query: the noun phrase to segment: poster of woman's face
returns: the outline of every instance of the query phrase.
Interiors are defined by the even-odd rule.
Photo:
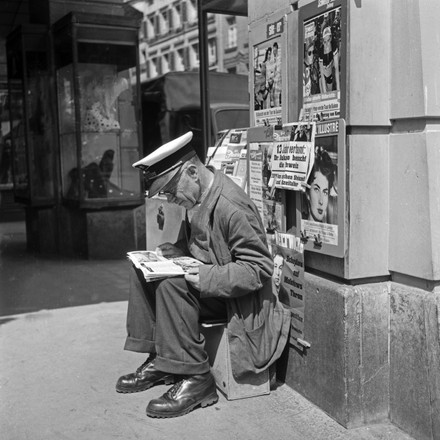
[[[340,6],[304,22],[303,31],[304,42],[303,67],[303,106],[307,113],[317,113],[319,120],[340,117],[341,64],[341,8]]]
[[[314,164],[307,183],[307,187],[302,199],[302,220],[301,229],[307,235],[313,237],[319,234],[321,239],[325,243],[336,245],[338,234],[338,209],[337,164],[338,160],[337,153],[337,136],[315,137],[315,157]]]

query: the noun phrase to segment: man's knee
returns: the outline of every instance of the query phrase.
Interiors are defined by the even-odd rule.
[[[175,277],[173,278],[167,278],[159,283],[156,290],[156,300],[159,304],[178,305],[180,308],[189,306],[192,308],[199,308],[199,298],[197,292],[188,285],[183,277]]]
[[[171,278],[167,278],[161,281],[158,285],[156,291],[158,293],[166,294],[180,292],[180,291],[184,292],[188,290],[188,288],[185,279],[181,277],[175,277]]]

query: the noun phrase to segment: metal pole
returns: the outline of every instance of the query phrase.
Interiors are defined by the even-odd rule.
[[[204,145],[204,157],[200,158],[204,161],[206,156],[207,149],[211,144],[211,118],[209,94],[209,69],[208,46],[207,12],[204,11],[203,4],[203,0],[198,0],[198,18],[199,40],[199,60],[200,82],[200,92],[202,116],[202,137]]]

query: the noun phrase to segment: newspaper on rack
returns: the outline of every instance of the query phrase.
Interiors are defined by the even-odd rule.
[[[190,270],[203,263],[198,260],[188,256],[184,256],[169,258],[163,257],[152,251],[132,251],[127,253],[128,258],[130,259],[135,267],[141,270],[147,282],[155,281],[169,277],[182,276]]]

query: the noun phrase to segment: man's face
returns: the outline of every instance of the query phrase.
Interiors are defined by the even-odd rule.
[[[313,63],[313,56],[314,58],[313,50],[313,46],[309,46],[309,47],[306,52],[305,57],[305,64],[309,66]]]
[[[274,283],[277,288],[277,290],[280,286],[284,261],[284,258],[280,255],[276,255],[274,258],[274,268],[273,277]]]
[[[273,48],[273,53],[274,57],[277,57],[278,48],[279,47],[275,46]]]
[[[313,220],[320,222],[324,220],[328,204],[329,190],[329,182],[327,178],[320,171],[316,171],[314,175],[314,179],[311,185],[308,195],[309,200],[310,204],[310,209]]]
[[[201,192],[198,176],[197,167],[185,164],[182,172],[170,182],[170,185],[165,189],[164,194],[166,195],[168,203],[173,203],[183,207],[188,210],[192,209],[196,205],[200,195],[200,190]]]
[[[324,29],[323,36],[323,43],[327,45],[328,44],[331,42],[332,38],[332,36],[330,28],[328,28],[328,27]]]

